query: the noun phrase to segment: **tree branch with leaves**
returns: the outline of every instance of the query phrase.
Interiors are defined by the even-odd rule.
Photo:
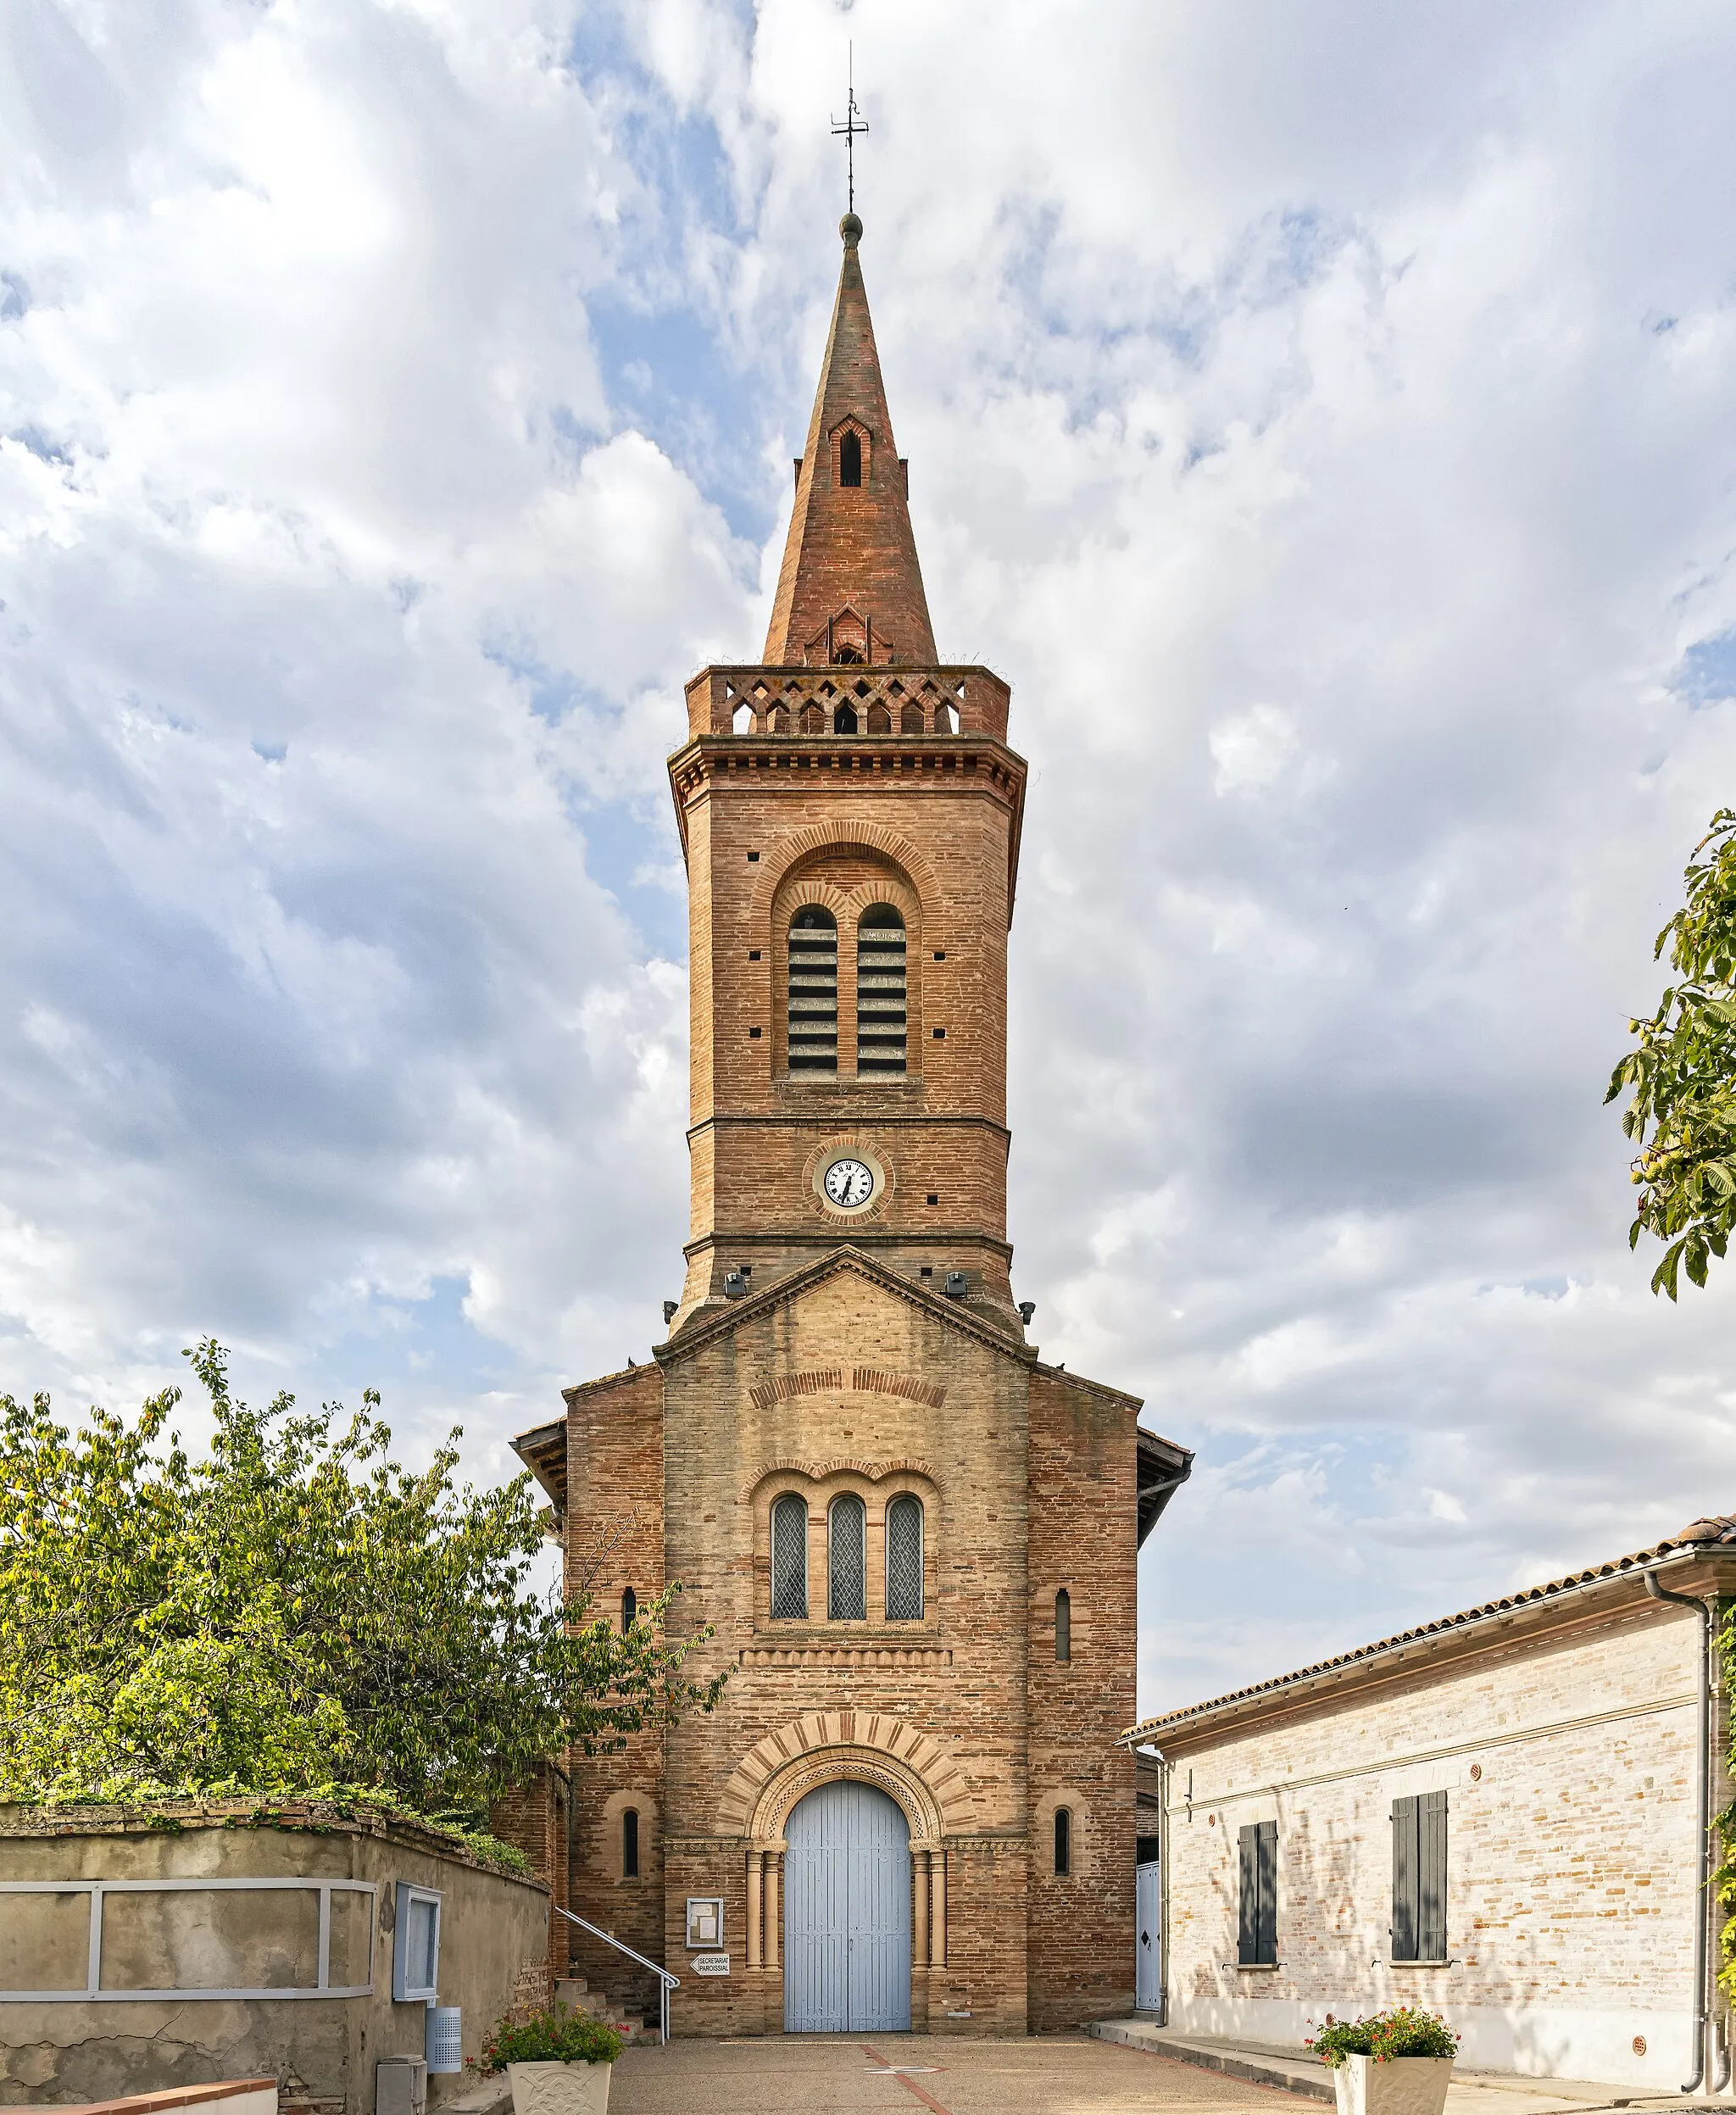
[[[1605,1101],[1630,1093],[1623,1128],[1639,1148],[1631,1177],[1641,1192],[1628,1238],[1632,1249],[1646,1231],[1668,1244],[1651,1281],[1653,1290],[1677,1300],[1680,1272],[1703,1288],[1711,1258],[1723,1259],[1736,1222],[1736,810],[1719,810],[1685,871],[1686,900],[1656,938],[1655,958],[1668,951],[1678,980],[1665,989],[1655,1015],[1629,1022],[1637,1045],[1615,1066]]]
[[[676,1585],[648,1603],[625,1635],[590,1608],[588,1596],[535,1589],[545,1519],[528,1475],[492,1491],[456,1487],[456,1429],[420,1473],[398,1465],[372,1390],[353,1415],[336,1404],[299,1414],[287,1394],[257,1412],[231,1394],[223,1350],[209,1341],[186,1355],[209,1395],[214,1428],[209,1457],[194,1461],[168,1428],[180,1392],[164,1390],[130,1421],[96,1409],[78,1433],[55,1424],[46,1397],[25,1405],[0,1396],[0,1800],[48,1801],[192,1795],[370,1794],[428,1815],[470,1813],[572,1746],[593,1754],[716,1703],[725,1677],[696,1678],[688,1661],[713,1634],[706,1624],[676,1630]]]

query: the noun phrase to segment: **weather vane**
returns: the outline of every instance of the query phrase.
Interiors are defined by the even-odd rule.
[[[849,47],[849,97],[846,120],[841,123],[834,118],[832,122],[832,132],[834,136],[845,136],[847,142],[848,193],[848,209],[854,214],[854,141],[855,136],[866,134],[870,128],[861,119],[854,94],[854,47],[852,40]]]

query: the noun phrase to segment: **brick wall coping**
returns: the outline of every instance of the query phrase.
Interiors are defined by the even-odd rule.
[[[92,2103],[70,2104],[59,2110],[59,2115],[155,2115],[155,2111],[179,2108],[259,2092],[270,2092],[275,2101],[279,2083],[274,2077],[232,2080],[128,2096]]]
[[[1269,1717],[1276,1705],[1317,1701],[1310,1691],[1363,1673],[1384,1674],[1390,1662],[1421,1648],[1427,1656],[1459,1641],[1479,1626],[1496,1624],[1505,1632],[1518,1617],[1614,1589],[1638,1585],[1645,1572],[1711,1559],[1718,1591],[1736,1591],[1736,1515],[1701,1519],[1650,1547],[1436,1620],[1281,1676],[1141,1722],[1121,1734],[1123,1743],[1149,1742],[1157,1745],[1209,1731],[1216,1734],[1238,1720]]]
[[[418,1817],[394,1810],[378,1810],[313,1799],[264,1801],[256,1800],[165,1801],[133,1804],[74,1804],[39,1806],[0,1803],[0,1837],[27,1838],[168,1834],[208,1828],[271,1828],[289,1832],[368,1836],[419,1849],[458,1863],[548,1892],[547,1883],[492,1862]]]

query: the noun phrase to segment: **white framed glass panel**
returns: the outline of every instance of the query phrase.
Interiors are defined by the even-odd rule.
[[[442,1894],[400,1881],[397,1884],[393,1956],[393,1999],[398,2002],[433,2003],[437,1993]]]
[[[860,1497],[849,1492],[833,1500],[829,1517],[827,1611],[829,1620],[865,1620],[865,1505]]]
[[[924,1611],[923,1508],[921,1500],[910,1494],[896,1497],[888,1506],[887,1518],[887,1617],[889,1621],[921,1620]]]

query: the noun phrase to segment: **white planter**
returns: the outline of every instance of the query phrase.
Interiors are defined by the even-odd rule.
[[[1366,2055],[1349,2055],[1333,2071],[1338,2115],[1443,2115],[1454,2063],[1453,2058],[1400,2057],[1380,2064]]]
[[[509,2064],[507,2068],[513,2095],[514,2115],[606,2115],[612,2066],[607,2063],[540,2062]]]

